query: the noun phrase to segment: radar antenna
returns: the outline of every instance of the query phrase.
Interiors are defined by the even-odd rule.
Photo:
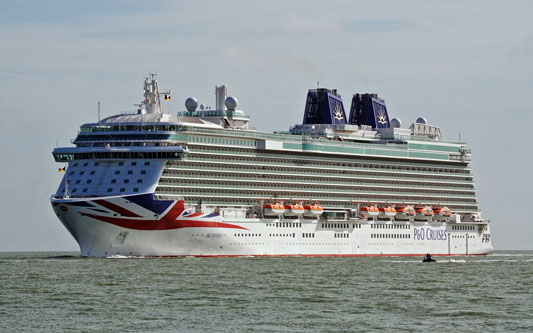
[[[145,78],[144,87],[144,98],[139,109],[139,113],[143,114],[144,113],[150,114],[154,113],[158,114],[162,114],[161,100],[160,96],[164,94],[165,100],[170,100],[171,90],[167,90],[159,93],[158,83],[156,79],[157,74],[151,72],[148,77]]]

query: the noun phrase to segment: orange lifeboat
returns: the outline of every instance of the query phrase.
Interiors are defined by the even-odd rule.
[[[320,216],[323,212],[323,207],[317,204],[318,203],[314,203],[310,205],[304,205],[304,211],[303,215],[306,216]]]
[[[452,213],[450,209],[448,207],[444,206],[442,207],[433,207],[434,215],[433,221],[447,222],[449,220]]]
[[[396,212],[395,219],[398,220],[405,220],[403,221],[409,220],[415,216],[416,212],[412,205],[401,205],[396,207]]]
[[[285,212],[284,210],[284,215],[289,216],[295,216],[302,215],[304,212],[304,208],[301,204],[297,203],[293,203],[295,204],[287,204],[284,206]]]
[[[283,214],[285,210],[284,206],[280,203],[276,202],[276,203],[267,204],[263,205],[263,214],[266,216],[275,216]]]
[[[360,210],[359,217],[363,219],[367,218],[371,218],[376,217],[379,215],[379,209],[374,205],[368,205],[370,206],[365,206],[360,208]]]
[[[420,221],[426,221],[433,217],[434,216],[434,212],[432,208],[430,206],[426,206],[422,207],[423,206],[418,206],[414,209],[416,210],[415,220]]]
[[[396,214],[396,210],[394,207],[390,206],[385,206],[387,207],[380,207],[379,209],[379,213],[378,218],[383,219],[389,219],[393,218]]]

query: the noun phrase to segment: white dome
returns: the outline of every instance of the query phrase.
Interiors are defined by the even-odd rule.
[[[396,128],[400,128],[401,126],[401,120],[396,118],[394,118],[390,121],[391,127]]]
[[[238,100],[234,97],[230,96],[225,100],[225,106],[226,106],[228,110],[234,110],[236,109],[238,104]]]
[[[198,103],[197,99],[193,97],[190,97],[186,99],[185,104],[187,110],[190,111],[195,111],[198,105]]]
[[[427,120],[425,118],[421,117],[419,117],[416,121],[416,123],[423,124],[427,124]]]

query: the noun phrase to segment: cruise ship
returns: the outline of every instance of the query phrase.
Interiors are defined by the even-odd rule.
[[[170,97],[170,91],[160,91],[154,74],[144,81],[144,96],[133,112],[121,113],[81,126],[72,146],[54,148],[53,155],[64,175],[51,201],[54,212],[78,243],[82,257],[140,256],[170,257],[175,256],[419,256],[428,253],[439,256],[487,254],[491,252],[490,221],[482,219],[470,165],[471,151],[464,142],[443,140],[440,128],[420,117],[406,128],[398,118],[390,119],[385,101],[374,93],[353,93],[349,113],[345,112],[342,96],[334,89],[318,88],[308,90],[302,123],[283,131],[268,133],[249,127],[249,116],[239,109],[237,99],[228,95],[228,86],[215,86],[215,108],[208,107],[191,97],[185,100],[185,110],[172,114],[163,112],[163,106]]]

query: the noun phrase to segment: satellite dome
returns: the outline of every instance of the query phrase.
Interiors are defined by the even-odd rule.
[[[190,97],[186,99],[185,104],[187,110],[190,111],[195,111],[198,105],[198,103],[197,99],[193,97]]]
[[[234,110],[236,109],[238,104],[238,100],[234,97],[230,96],[225,100],[225,106],[230,110]]]
[[[425,118],[421,117],[419,117],[416,121],[416,123],[423,124],[427,124],[427,120]]]
[[[393,118],[390,122],[390,123],[393,128],[400,128],[401,126],[401,120],[396,118]]]
[[[204,104],[200,104],[200,109],[203,110],[205,109],[205,105]]]

